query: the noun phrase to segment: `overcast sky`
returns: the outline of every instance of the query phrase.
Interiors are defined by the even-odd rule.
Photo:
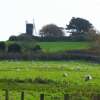
[[[47,24],[53,23],[61,27],[65,27],[69,22],[72,17],[79,17],[84,18],[90,21],[96,28],[96,29],[100,30],[100,0],[0,0],[0,41],[3,40],[7,40],[10,35],[17,35],[25,32],[25,21],[27,20],[30,22],[32,22],[34,16],[34,19],[36,27],[37,33],[40,28],[41,30],[41,27]]]

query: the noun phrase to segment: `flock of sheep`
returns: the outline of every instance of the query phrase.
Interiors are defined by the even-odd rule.
[[[89,75],[85,75],[84,78],[84,80],[87,81],[92,80],[94,78],[92,76],[88,74]],[[68,75],[69,74],[65,72],[64,74],[63,72],[63,77],[67,77]],[[75,69],[76,71],[80,71],[81,70],[80,67],[76,67]]]
[[[88,74],[89,75],[85,75],[84,78],[84,80],[87,81],[92,80],[94,78],[92,76]],[[78,66],[73,69],[76,71],[80,71],[82,69]],[[68,73],[64,72],[63,75],[63,77],[68,77]],[[21,70],[18,68],[15,70],[18,72]]]

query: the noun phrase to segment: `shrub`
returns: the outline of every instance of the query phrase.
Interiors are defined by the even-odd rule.
[[[21,46],[15,43],[11,44],[8,46],[8,52],[17,53],[21,52]]]
[[[17,39],[17,37],[15,36],[10,36],[9,39],[9,41],[16,41]]]
[[[50,79],[45,79],[40,77],[36,77],[34,80],[35,83],[44,84],[56,83],[56,82]]]
[[[5,42],[0,42],[0,51],[5,51],[6,50],[6,46]]]
[[[40,45],[35,45],[35,47],[31,50],[36,51],[40,51],[41,49]]]
[[[26,34],[21,34],[17,37],[17,41],[34,41],[34,39],[32,38],[33,37]]]

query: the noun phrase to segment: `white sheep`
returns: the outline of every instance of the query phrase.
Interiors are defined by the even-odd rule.
[[[63,73],[63,76],[66,77],[69,75],[67,73]]]
[[[85,81],[87,81],[92,80],[92,76],[90,75],[86,75],[85,77]]]

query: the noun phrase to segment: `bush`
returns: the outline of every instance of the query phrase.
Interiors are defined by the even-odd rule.
[[[31,50],[36,51],[40,51],[41,49],[40,45],[35,45],[35,47]]]
[[[56,83],[56,82],[50,79],[40,78],[42,77],[37,77],[34,79],[34,83],[45,84]]]
[[[5,42],[0,42],[0,51],[5,51],[6,50],[6,46]]]
[[[9,41],[16,41],[17,39],[17,37],[15,36],[10,36],[9,39]]]
[[[8,46],[8,52],[14,53],[18,53],[21,52],[21,48],[20,45],[19,45],[15,43],[11,44]]]
[[[26,34],[21,34],[18,36],[17,37],[16,41],[34,41],[34,39],[32,38],[33,37]]]

